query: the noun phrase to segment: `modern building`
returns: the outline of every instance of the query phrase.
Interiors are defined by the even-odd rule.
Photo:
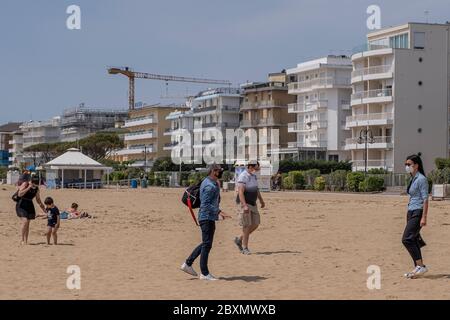
[[[288,93],[296,96],[296,101],[288,106],[288,112],[296,115],[296,121],[289,123],[288,132],[296,134],[296,140],[290,144],[288,149],[279,151],[300,160],[314,159],[333,160],[338,161],[350,159],[350,153],[344,149],[346,139],[351,137],[350,131],[345,127],[346,116],[350,116],[350,101],[351,89],[350,80],[352,68],[351,58],[344,56],[338,56],[330,55],[325,57],[301,63],[294,68],[286,70],[289,78]]]
[[[353,91],[351,98],[352,115],[346,118],[346,127],[350,129],[352,134],[346,141],[345,149],[350,151],[354,170],[364,170],[366,162],[368,168],[383,168],[396,173],[404,173],[404,161],[408,155],[420,153],[424,162],[425,170],[429,172],[434,168],[434,158],[449,156],[449,125],[450,115],[449,111],[450,69],[450,24],[407,23],[402,25],[382,29],[367,34],[367,43],[362,51],[352,55],[353,70],[351,80]],[[366,131],[368,137],[367,152],[364,139]]]
[[[20,130],[23,134],[22,146],[24,150],[23,153],[23,164],[28,167],[29,166],[37,167],[41,164],[43,164],[46,160],[42,158],[42,153],[38,152],[27,152],[25,149],[33,145],[47,143],[54,143],[59,141],[60,137],[61,130],[60,126],[61,122],[61,118],[58,116],[49,120],[43,121],[30,121],[22,123],[20,127]]]
[[[238,129],[240,124],[239,113],[241,99],[241,90],[238,88],[217,88],[200,92],[192,101],[194,125],[193,145],[194,151],[194,157],[201,160],[205,147],[216,146],[216,137],[212,136],[210,128],[214,128],[221,133],[223,140],[223,146],[222,161],[231,162],[235,160],[236,150],[234,150],[234,155],[230,155],[231,159],[227,159],[226,142],[226,129]]]
[[[61,136],[60,141],[65,142],[70,142],[82,139],[96,132],[112,128],[116,128],[123,125],[128,116],[128,110],[108,110],[85,108],[83,104],[79,107],[73,108],[65,110],[61,118]]]
[[[286,72],[269,74],[267,82],[246,83],[240,86],[243,91],[243,99],[240,109],[241,116],[240,127],[245,133],[251,143],[247,143],[245,147],[245,158],[249,160],[250,152],[250,144],[256,144],[257,148],[253,148],[252,152],[264,156],[272,154],[272,130],[278,130],[278,138],[273,137],[276,143],[273,147],[276,153],[279,149],[287,149],[288,143],[296,140],[296,134],[288,132],[288,123],[295,121],[295,114],[288,114],[288,105],[296,101],[296,97],[288,94],[288,89],[286,81]],[[251,132],[257,136],[251,137]]]
[[[128,133],[124,135],[125,148],[117,151],[111,157],[117,161],[134,161],[133,166],[149,169],[157,158],[170,156],[170,151],[163,149],[167,144],[171,142],[170,136],[163,134],[170,126],[170,121],[165,118],[175,109],[174,106],[165,106],[154,105],[150,106],[145,106],[129,111],[129,116],[122,128],[128,130]]]
[[[11,122],[0,126],[0,167],[7,167],[11,165],[14,159],[12,154],[16,151],[13,145],[13,133],[19,129],[21,123]]]
[[[172,153],[173,148],[178,145],[178,135],[183,136],[179,133],[183,132],[180,130],[186,130],[185,132],[193,133],[194,124],[193,117],[193,112],[191,108],[187,106],[184,107],[181,107],[170,113],[166,118],[166,120],[170,121],[170,127],[164,131],[164,135],[169,137],[169,142],[164,145],[164,150],[169,151],[171,155],[179,158],[182,154],[178,153]]]
[[[23,135],[22,131],[18,128],[18,129],[11,133],[12,139],[11,137],[10,143],[11,147],[10,154],[10,163],[9,167],[12,168],[20,168],[23,163],[24,163],[23,146]]]

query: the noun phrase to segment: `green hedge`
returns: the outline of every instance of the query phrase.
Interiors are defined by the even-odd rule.
[[[358,192],[359,190],[360,183],[364,180],[364,173],[360,172],[349,172],[347,175],[347,186],[348,190],[354,192]]]
[[[346,161],[337,162],[335,161],[315,160],[295,161],[291,159],[281,160],[279,164],[279,168],[280,172],[285,173],[292,171],[305,171],[313,169],[318,169],[320,172],[320,174],[328,174],[334,171],[338,170],[342,170],[351,171],[352,168],[351,163],[352,162]]]
[[[373,176],[369,176],[359,183],[359,191],[364,192],[384,191],[384,179],[381,177]]]
[[[324,177],[320,176],[318,177],[316,177],[314,183],[314,190],[318,191],[322,191],[325,190],[326,185],[326,181]]]
[[[291,178],[292,184],[293,189],[300,190],[304,189],[305,185],[305,177],[303,172],[301,171],[293,171],[289,172],[289,177]]]
[[[347,177],[348,171],[344,170],[337,170],[329,174],[327,181],[327,184],[330,190],[335,191],[343,191],[346,189],[347,183]]]

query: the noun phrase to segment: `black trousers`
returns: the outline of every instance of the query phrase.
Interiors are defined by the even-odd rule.
[[[421,248],[426,245],[420,234],[421,227],[420,222],[422,217],[423,211],[422,209],[407,211],[407,223],[403,234],[402,241],[403,245],[405,246],[414,262],[414,265],[416,265],[416,261],[422,259]]]
[[[197,246],[193,251],[186,261],[187,265],[191,266],[197,257],[200,255],[200,265],[201,273],[205,276],[209,274],[208,264],[208,260],[210,249],[211,251],[215,230],[215,221],[206,220],[199,222],[202,234],[202,243]]]

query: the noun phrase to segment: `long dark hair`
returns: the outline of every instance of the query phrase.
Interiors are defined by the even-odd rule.
[[[423,163],[421,158],[420,155],[418,155],[414,154],[407,157],[406,160],[411,160],[414,164],[418,164],[418,170],[422,175],[426,176],[424,170]]]
[[[421,158],[420,155],[418,155],[414,154],[407,157],[406,160],[410,160],[411,161],[415,164],[418,164],[418,170],[422,175],[426,176],[424,170],[423,163]],[[407,193],[409,193],[409,190],[411,186],[412,182],[413,179],[411,179],[407,187]]]

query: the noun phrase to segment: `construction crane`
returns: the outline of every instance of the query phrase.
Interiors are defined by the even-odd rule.
[[[199,78],[189,77],[183,77],[167,75],[152,74],[148,73],[132,71],[129,67],[112,67],[108,69],[108,74],[121,74],[127,76],[129,80],[129,110],[134,110],[135,98],[134,91],[135,93],[135,87],[134,83],[136,78],[144,79],[157,80],[165,81],[167,86],[169,81],[186,82],[196,83],[219,84],[231,85],[231,82],[226,80],[220,80]]]

